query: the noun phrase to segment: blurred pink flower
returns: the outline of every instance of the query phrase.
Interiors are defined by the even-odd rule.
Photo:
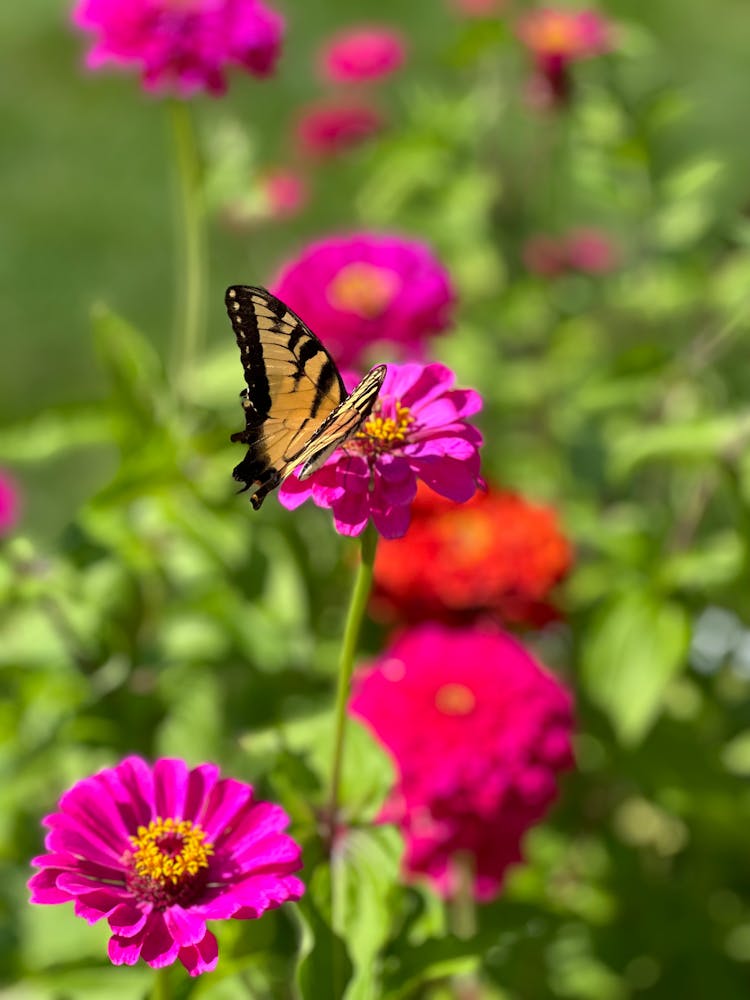
[[[313,243],[284,267],[272,285],[272,292],[293,308],[310,327],[322,336],[337,362],[344,367],[357,366],[368,347],[380,341],[396,347],[401,356],[422,357],[423,343],[449,326],[455,295],[448,273],[424,243],[393,235],[365,233],[330,237]]]
[[[603,274],[612,271],[618,263],[618,254],[617,249],[610,237],[605,232],[591,227],[573,230],[566,235],[566,252],[569,265],[572,269],[591,274]]]
[[[306,179],[296,170],[286,167],[279,167],[268,171],[259,178],[261,188],[267,202],[268,214],[273,219],[285,219],[293,217],[299,214],[309,201],[309,189]]]
[[[335,36],[326,43],[319,56],[320,70],[323,77],[333,82],[353,82],[375,80],[391,74],[403,66],[406,56],[406,43],[402,33],[387,27],[374,25],[350,29]]]
[[[531,101],[538,106],[548,105],[552,106],[564,103],[570,97],[570,82],[567,69],[571,62],[605,53],[612,48],[612,25],[606,18],[592,10],[575,11],[563,8],[540,8],[524,14],[517,22],[517,33],[534,58],[535,72],[529,94]]]
[[[303,151],[313,157],[324,158],[334,157],[360,145],[381,131],[385,126],[385,120],[381,112],[369,102],[346,99],[331,99],[301,108],[296,127],[297,139]]]
[[[551,278],[567,272],[577,272],[600,275],[610,272],[616,267],[619,261],[617,246],[605,231],[591,227],[574,229],[559,237],[546,234],[536,234],[528,239],[522,249],[522,257],[528,270],[541,276]]]
[[[44,818],[47,854],[34,858],[32,864],[41,869],[29,882],[33,904],[75,903],[75,913],[92,924],[106,917],[113,934],[109,943],[109,958],[115,965],[134,965],[140,957],[157,969],[179,960],[193,976],[214,969],[219,958],[216,939],[206,926],[207,920],[253,919],[289,900],[299,899],[305,887],[292,873],[302,866],[300,847],[283,832],[289,821],[281,807],[254,799],[252,786],[232,779],[220,778],[217,766],[206,763],[190,770],[182,760],[160,759],[152,767],[138,757],[128,757],[119,764],[80,781],[62,796],[58,811]]]
[[[476,391],[453,389],[455,375],[442,364],[390,366],[372,414],[355,437],[338,449],[321,469],[302,482],[295,474],[286,479],[279,491],[280,503],[292,510],[311,497],[316,505],[332,510],[336,530],[343,535],[360,535],[371,518],[377,531],[386,538],[403,537],[409,525],[411,507],[419,479],[436,492],[460,503],[470,499],[481,484],[479,449],[483,437],[466,419],[481,410],[481,398]]]
[[[258,0],[79,0],[71,17],[77,27],[94,34],[95,39],[86,61],[89,69],[97,69],[106,63],[140,68],[145,88],[150,91],[171,92],[184,98],[202,90],[218,96],[226,91],[226,71],[231,66],[237,66],[258,77],[270,75],[280,54],[284,22],[281,16]]]
[[[426,875],[441,894],[450,897],[457,888],[456,860],[462,855],[471,857],[475,894],[482,901],[499,894],[507,868],[521,860],[521,841],[526,831],[541,820],[557,796],[557,774],[571,767],[572,697],[558,680],[539,666],[520,644],[502,631],[473,627],[454,630],[431,622],[403,633],[370,669],[357,677],[350,709],[389,751],[397,768],[397,785],[380,819],[398,823],[406,839],[404,866],[409,876]]]
[[[565,271],[567,264],[564,243],[558,238],[544,234],[535,234],[527,239],[522,248],[522,256],[525,266],[530,272],[545,277],[555,277]]]
[[[0,470],[0,537],[9,534],[15,527],[19,519],[19,495],[16,483],[5,471]]]

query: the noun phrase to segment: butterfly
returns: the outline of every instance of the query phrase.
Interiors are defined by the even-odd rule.
[[[238,285],[227,288],[225,303],[240,350],[247,388],[240,393],[246,421],[245,429],[232,435],[231,440],[248,444],[247,454],[233,471],[234,479],[244,483],[254,509],[258,510],[267,494],[277,487],[301,464],[299,478],[304,480],[322,466],[334,450],[355,435],[372,410],[387,371],[386,365],[380,364],[370,370],[349,395],[335,363],[318,338],[292,310],[268,291],[260,287]]]

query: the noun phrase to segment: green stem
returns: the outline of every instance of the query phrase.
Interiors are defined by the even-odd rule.
[[[339,661],[334,727],[334,744],[328,817],[329,829],[329,852],[332,848],[339,803],[339,796],[346,730],[346,710],[360,629],[372,585],[374,563],[377,544],[377,532],[370,521],[362,536],[360,560],[350,599]]]
[[[176,219],[178,251],[176,255],[177,265],[175,325],[173,353],[173,377],[178,393],[183,390],[200,350],[204,323],[204,307],[206,274],[205,255],[204,209],[201,188],[201,164],[191,110],[187,101],[173,100],[167,102],[175,157],[177,185]]]
[[[170,968],[163,968],[155,971],[151,1000],[170,1000],[172,993],[170,982]]]

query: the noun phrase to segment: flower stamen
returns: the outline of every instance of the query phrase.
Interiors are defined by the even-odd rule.
[[[375,410],[352,440],[356,451],[367,454],[386,452],[406,443],[409,437],[409,431],[415,422],[415,418],[408,407],[403,405],[400,401],[396,401],[395,408],[395,417],[383,417],[378,403]]]
[[[206,832],[192,821],[156,818],[146,826],[138,826],[137,835],[129,837],[135,850],[127,853],[124,859],[131,871],[131,889],[142,898],[147,898],[153,903],[175,902],[177,898],[190,893],[202,879],[209,864],[209,859],[214,853],[214,846],[206,837]]]

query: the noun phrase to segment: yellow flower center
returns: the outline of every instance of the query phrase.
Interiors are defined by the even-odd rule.
[[[435,694],[435,705],[442,714],[453,716],[462,716],[467,715],[474,709],[476,702],[475,694],[465,685],[458,683],[449,683],[440,687]]]
[[[352,442],[355,446],[355,450],[362,451],[367,453],[387,451],[407,441],[410,427],[416,421],[408,407],[404,406],[398,401],[396,405],[396,418],[380,416],[380,404],[376,402],[376,409],[357,433]]]
[[[129,858],[131,868],[140,879],[145,879],[162,887],[176,886],[190,880],[209,865],[208,859],[215,852],[212,843],[206,840],[205,832],[189,820],[162,819],[158,817],[146,826],[138,826],[137,835],[130,838],[135,850]]]
[[[580,46],[580,32],[578,24],[574,18],[563,12],[548,11],[544,16],[539,18],[530,32],[530,44],[538,52],[549,55],[571,56],[578,53]]]
[[[364,319],[375,319],[382,315],[390,305],[399,289],[401,283],[397,274],[389,269],[382,268],[366,262],[352,262],[341,268],[329,284],[327,290],[328,301],[336,308],[353,313]]]

